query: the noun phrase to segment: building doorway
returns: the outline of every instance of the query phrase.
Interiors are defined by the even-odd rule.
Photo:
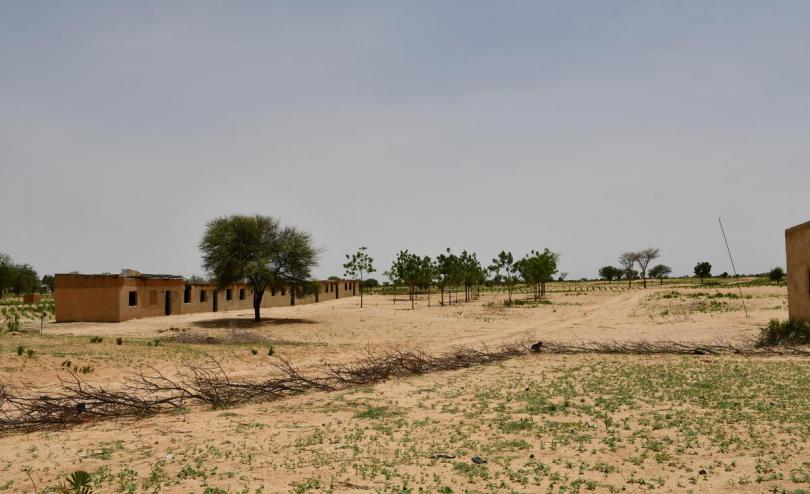
[[[218,309],[218,290],[214,288],[213,293],[213,307],[212,311],[217,313]]]
[[[165,315],[171,315],[172,306],[171,305],[171,291],[167,290],[165,292],[165,300],[164,304],[165,308]]]

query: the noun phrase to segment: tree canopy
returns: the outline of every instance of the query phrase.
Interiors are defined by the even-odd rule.
[[[245,281],[253,289],[254,319],[260,322],[260,305],[265,290],[269,287],[301,287],[310,280],[312,268],[317,265],[318,253],[309,234],[291,226],[282,226],[277,218],[259,215],[234,215],[215,219],[209,222],[200,245],[203,256],[203,266],[219,286]]]
[[[42,282],[33,267],[27,264],[16,264],[8,254],[0,253],[0,298],[2,298],[7,291],[11,291],[18,295],[35,292],[41,290]]]
[[[705,277],[711,277],[711,273],[712,265],[708,262],[703,261],[696,264],[694,271],[695,275],[700,278],[702,285]]]
[[[600,268],[598,273],[600,277],[606,280],[610,283],[614,280],[620,279],[622,275],[622,270],[614,266],[608,265]]]
[[[528,284],[534,286],[534,296],[535,300],[545,295],[545,284],[553,280],[553,276],[557,271],[557,264],[560,256],[547,248],[542,252],[532,251],[519,261],[518,269],[524,281]]]
[[[667,277],[672,273],[672,269],[668,266],[663,264],[659,264],[650,269],[649,274],[651,278],[659,279],[661,284],[663,284],[663,279]]]

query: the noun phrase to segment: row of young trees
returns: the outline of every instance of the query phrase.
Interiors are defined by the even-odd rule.
[[[545,295],[545,284],[552,280],[557,270],[559,255],[547,249],[541,251],[532,251],[522,258],[516,260],[511,252],[502,251],[486,269],[479,261],[476,254],[465,250],[456,255],[449,248],[434,259],[429,256],[421,256],[404,249],[398,253],[389,270],[384,273],[394,285],[407,287],[412,308],[415,306],[415,297],[417,289],[428,289],[428,306],[431,302],[430,295],[432,286],[438,288],[440,296],[440,304],[444,307],[446,294],[448,304],[452,304],[454,295],[458,289],[463,289],[465,302],[478,295],[478,287],[489,281],[505,284],[510,302],[515,285],[522,282],[532,286],[535,300]],[[373,260],[368,256],[366,247],[361,247],[357,253],[346,256],[347,262],[344,266],[347,275],[361,280],[361,308],[365,274],[374,273]]]

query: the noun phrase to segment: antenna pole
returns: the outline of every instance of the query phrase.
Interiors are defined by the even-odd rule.
[[[718,220],[724,240],[731,263],[735,278],[737,277],[736,267],[735,267],[732,255],[722,223],[721,218],[718,217]],[[741,300],[746,317],[749,318],[748,312],[746,307],[742,290],[738,280],[737,282]]]

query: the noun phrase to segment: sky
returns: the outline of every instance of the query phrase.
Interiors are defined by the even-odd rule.
[[[310,232],[323,251],[314,276],[343,275],[344,255],[367,245],[380,277],[400,249],[434,257],[446,248],[475,251],[484,264],[504,248],[518,255],[547,247],[561,255],[559,268],[571,278],[590,277],[625,251],[657,246],[675,274],[689,274],[697,261],[710,261],[716,273],[732,271],[717,221],[722,217],[739,273],[762,272],[785,263],[784,228],[810,220],[810,1],[711,1],[382,1],[276,2],[52,1],[20,0],[0,3],[0,251],[45,272],[116,272],[125,267],[153,273],[203,274],[198,245],[208,220],[233,213],[267,214]]]

